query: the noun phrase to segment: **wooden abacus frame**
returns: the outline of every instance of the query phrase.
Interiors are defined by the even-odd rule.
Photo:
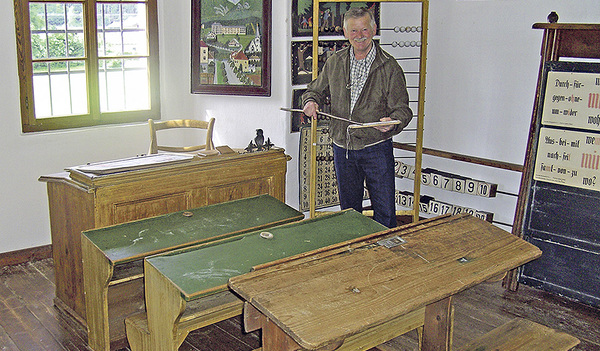
[[[379,3],[387,2],[396,3],[421,3],[421,38],[420,55],[418,108],[417,117],[417,131],[415,147],[415,178],[420,180],[421,176],[423,143],[423,134],[426,70],[428,12],[429,4],[429,0],[378,0]],[[317,138],[317,123],[311,123],[311,146],[310,150],[311,158],[309,179],[310,189],[310,218],[316,216],[316,170],[317,166],[316,161],[317,146],[316,142]],[[318,58],[319,26],[319,20],[313,20],[313,58]],[[321,2],[363,2],[354,0],[313,0],[313,19],[319,19],[319,6]],[[397,211],[398,214],[407,214],[412,215],[413,222],[419,221],[419,202],[415,200],[412,211]],[[421,182],[415,180],[414,185],[414,197],[419,199]],[[318,60],[314,59],[312,72],[314,80],[318,74]]]

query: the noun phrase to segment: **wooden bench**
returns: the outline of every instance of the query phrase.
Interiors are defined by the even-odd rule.
[[[81,236],[87,323],[88,329],[88,344],[96,351],[122,348],[127,345],[124,320],[128,316],[144,311],[143,257],[204,242],[208,242],[238,235],[255,230],[302,219],[304,215],[269,195],[252,197],[193,209],[127,223],[83,232]]]
[[[520,318],[515,318],[510,321],[496,328],[464,346],[460,351],[488,351],[499,350],[522,351],[563,351],[570,350],[579,344],[580,340],[566,333],[555,330],[529,320]]]
[[[378,223],[352,210],[346,210],[341,212],[270,228],[268,232],[258,231],[227,239],[149,257],[144,260],[145,280],[146,313],[142,313],[126,319],[126,327],[130,347],[133,351],[148,350],[177,350],[189,332],[231,317],[242,314],[243,302],[226,287],[229,278],[279,262],[289,260],[293,257],[316,255],[333,247],[345,247],[356,241],[387,229]]]

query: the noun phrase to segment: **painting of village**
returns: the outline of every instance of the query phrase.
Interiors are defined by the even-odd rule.
[[[192,75],[198,77],[197,82],[201,85],[254,86],[263,86],[263,69],[269,69],[264,67],[263,49],[264,31],[269,29],[263,27],[263,0],[198,0],[200,7],[199,16],[194,17],[196,30],[192,30],[192,35],[197,37],[192,40],[192,54],[197,56],[193,58]]]

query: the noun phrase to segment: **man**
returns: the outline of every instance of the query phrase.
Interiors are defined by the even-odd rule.
[[[352,208],[362,213],[363,188],[365,180],[374,213],[374,220],[390,228],[396,227],[395,204],[395,181],[392,136],[398,134],[410,121],[413,115],[409,105],[409,100],[404,73],[394,58],[374,43],[372,39],[376,32],[376,24],[372,13],[364,8],[351,8],[344,16],[344,35],[349,41],[350,47],[337,52],[328,59],[320,75],[308,85],[307,90],[303,95],[303,112],[316,122],[317,112],[327,96],[331,98],[331,114],[358,122],[370,122],[399,120],[400,124],[364,128],[348,129],[349,122],[331,119],[329,132],[333,142],[334,162],[338,183],[341,209]]]

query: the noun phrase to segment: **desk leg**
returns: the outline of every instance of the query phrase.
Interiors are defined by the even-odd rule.
[[[422,351],[451,351],[452,333],[452,297],[448,297],[448,298],[426,306],[422,340]]]
[[[186,303],[182,297],[180,291],[163,275],[144,259],[145,285],[145,298],[151,350],[170,351],[177,351],[186,336],[178,334],[178,323],[185,309]]]
[[[108,313],[108,285],[113,273],[113,268],[104,255],[86,236],[82,235],[81,237],[83,276],[84,280],[83,282],[85,297],[86,316],[88,331],[88,344],[93,350],[100,351],[106,351],[110,350],[109,318]]]
[[[290,337],[282,330],[248,302],[245,302],[243,314],[244,324],[246,332],[251,332],[262,328],[262,351],[286,351],[301,350],[302,348]]]
[[[254,330],[262,329],[262,351],[290,351],[305,350],[278,326],[248,302],[245,302],[243,315],[245,328],[246,332],[256,331]],[[323,348],[320,348],[316,351],[331,351],[339,348],[343,341],[338,343],[334,343]]]

